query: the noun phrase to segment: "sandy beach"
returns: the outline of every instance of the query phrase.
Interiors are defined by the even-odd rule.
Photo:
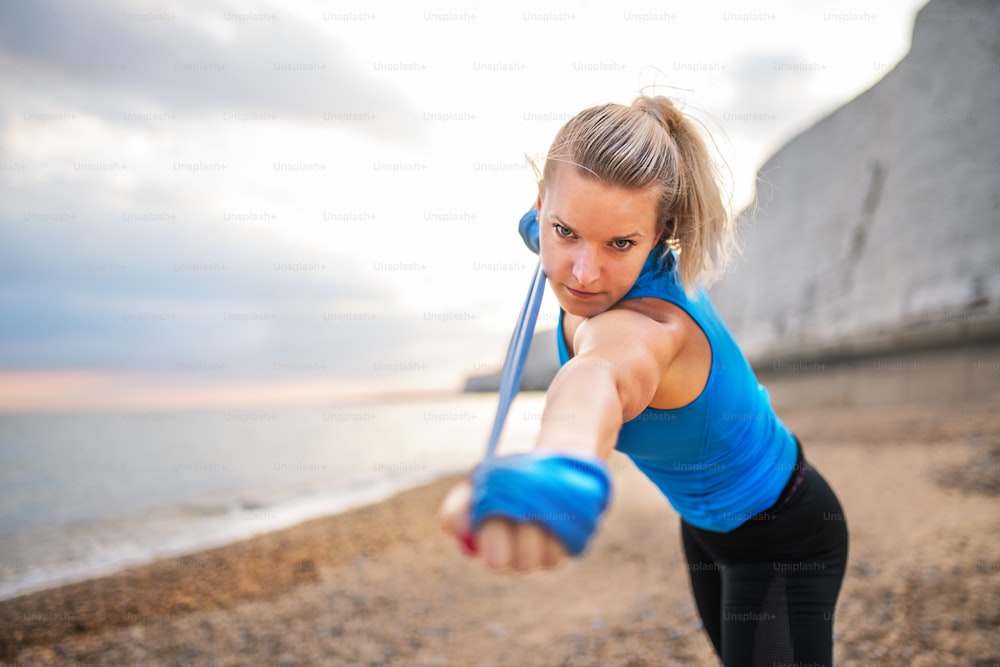
[[[384,502],[231,545],[122,572],[118,574],[0,602],[0,665],[163,665],[200,667],[229,665],[590,666],[717,665],[691,600],[678,533],[679,519],[663,498],[622,456],[611,464],[617,487],[613,505],[588,555],[549,572],[515,576],[492,573],[463,555],[437,525],[436,508],[453,480],[443,480],[400,494]],[[840,495],[852,534],[850,562],[836,618],[836,656],[839,665],[1000,666],[1000,393],[974,400],[857,408],[808,408],[781,414],[803,441],[807,456]]]

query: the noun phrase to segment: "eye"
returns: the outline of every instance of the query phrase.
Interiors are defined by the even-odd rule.
[[[553,223],[552,225],[556,232],[558,236],[568,238],[572,236],[572,232],[566,227],[558,223]]]
[[[612,242],[612,244],[615,249],[624,251],[629,249],[636,245],[635,241],[627,239],[618,239]]]

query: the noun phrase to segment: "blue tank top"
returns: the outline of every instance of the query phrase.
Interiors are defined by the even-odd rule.
[[[793,472],[799,450],[794,436],[774,412],[766,389],[757,381],[754,372],[702,288],[694,299],[688,297],[679,280],[674,253],[662,254],[657,248],[649,255],[636,282],[622,300],[649,297],[665,300],[683,309],[705,333],[711,349],[711,365],[708,380],[699,397],[682,408],[666,410],[649,408],[622,425],[615,448],[627,455],[661,491],[675,509],[689,524],[711,531],[729,532],[775,503]],[[533,209],[521,219],[520,232],[528,247],[538,253],[538,211]],[[570,359],[563,334],[563,313],[560,309],[557,340],[560,366]]]

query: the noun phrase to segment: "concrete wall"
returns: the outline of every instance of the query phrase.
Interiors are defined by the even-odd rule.
[[[918,402],[950,406],[961,412],[966,402],[982,396],[1000,391],[1000,340],[975,344],[909,351],[866,357],[803,361],[777,361],[756,367],[758,380],[767,388],[778,414],[801,407],[890,405]]]

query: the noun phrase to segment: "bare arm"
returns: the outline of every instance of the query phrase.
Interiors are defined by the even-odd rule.
[[[608,459],[613,451],[621,425],[641,412],[649,405],[666,370],[677,356],[683,336],[676,320],[660,321],[631,310],[618,308],[590,318],[578,327],[573,340],[574,357],[560,369],[549,388],[537,443],[537,449],[559,451]],[[492,518],[485,521],[475,535],[484,562],[493,569],[523,571],[555,566],[565,558],[566,552],[561,543],[538,524],[515,522],[505,518]],[[442,512],[445,527],[457,536],[467,531],[471,486],[463,483],[456,487],[445,501]]]
[[[649,405],[666,370],[676,357],[680,348],[681,330],[674,321],[659,321],[629,309],[617,308],[588,319],[576,331],[572,345],[576,355],[559,370],[548,391],[538,439],[538,448],[565,451],[598,456],[606,461],[613,451],[621,425],[638,415]]]

